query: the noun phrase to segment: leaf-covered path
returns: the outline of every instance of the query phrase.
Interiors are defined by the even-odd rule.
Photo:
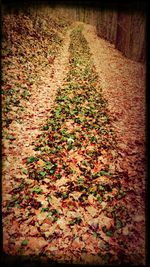
[[[36,255],[45,256],[54,261],[72,263],[112,264],[129,263],[143,264],[145,250],[144,229],[144,147],[144,126],[142,127],[140,140],[135,139],[135,144],[130,143],[131,133],[136,137],[130,126],[126,127],[126,119],[135,121],[138,111],[130,110],[130,116],[127,112],[121,119],[122,125],[118,115],[132,103],[136,88],[133,83],[133,93],[127,90],[122,95],[121,91],[125,89],[120,80],[118,88],[116,80],[112,81],[110,75],[112,69],[105,66],[111,61],[109,57],[104,60],[104,70],[99,57],[103,57],[111,51],[111,56],[118,56],[116,65],[122,64],[122,60],[126,61],[126,68],[131,64],[110,47],[108,43],[94,36],[93,31],[89,26],[77,23],[74,28],[67,31],[61,52],[56,58],[52,67],[40,73],[41,79],[33,85],[29,102],[26,105],[26,112],[23,113],[22,124],[18,125],[14,120],[8,130],[11,141],[4,140],[4,152],[5,158],[3,170],[3,211],[4,249],[6,253],[16,255]],[[139,95],[136,94],[137,105],[140,109]],[[126,81],[124,77],[124,83],[129,82],[129,73]],[[144,110],[140,111],[144,117]],[[95,42],[91,41],[95,37]]]
[[[145,245],[145,240],[143,239],[145,231],[145,223],[144,225],[145,217],[145,199],[144,195],[145,189],[145,150],[146,138],[145,134],[146,130],[145,123],[146,106],[145,93],[146,70],[144,65],[141,64],[128,59],[121,54],[118,50],[114,49],[114,46],[105,40],[97,37],[94,27],[87,24],[83,32],[88,42],[93,57],[97,72],[99,76],[103,94],[108,101],[108,113],[111,119],[111,122],[116,135],[117,144],[116,146],[118,155],[115,163],[119,170],[123,174],[122,185],[123,188],[128,188],[128,193],[124,199],[124,203],[128,206],[129,210],[132,215],[132,220],[131,224],[126,226],[124,233],[130,229],[131,232],[138,232],[138,243],[136,233],[128,242],[128,250],[133,255],[138,255],[140,250],[144,253]]]
[[[37,137],[41,133],[43,125],[48,117],[53,103],[55,98],[56,92],[61,84],[66,72],[68,64],[69,57],[68,53],[69,41],[69,30],[65,37],[65,41],[61,50],[58,57],[56,57],[52,66],[40,72],[39,76],[36,82],[33,84],[30,96],[30,101],[26,102],[24,105],[26,109],[25,112],[18,118],[23,122],[20,124],[16,121],[12,122],[9,128],[9,134],[15,134],[15,136],[10,151],[10,146],[9,142],[5,141],[5,148],[4,152],[8,157],[9,167],[7,163],[5,175],[6,174],[7,178],[11,170],[13,170],[15,165],[16,170],[20,171],[23,159],[31,154],[35,155],[34,147],[32,144]]]

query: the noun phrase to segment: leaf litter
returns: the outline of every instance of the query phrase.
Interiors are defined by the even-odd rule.
[[[65,40],[60,40],[60,44],[64,44],[61,54],[56,55],[59,50],[55,42],[56,30],[51,43],[56,59],[50,59],[53,69],[43,60],[44,71],[40,70],[39,58],[37,54],[30,65],[34,78],[30,85],[26,83],[29,88],[29,95],[25,89],[9,91],[12,87],[8,86],[8,79],[15,78],[14,85],[22,88],[23,81],[19,80],[17,86],[15,72],[21,74],[18,61],[23,52],[23,58],[26,63],[26,57],[23,49],[29,49],[25,41],[23,47],[19,43],[19,34],[26,32],[26,37],[32,35],[37,38],[42,38],[33,26],[39,24],[35,19],[21,15],[17,18],[8,16],[4,17],[4,48],[6,44],[5,38],[13,43],[12,51],[13,61],[17,63],[8,74],[9,52],[3,61],[3,74],[7,77],[3,84],[3,91],[15,94],[16,100],[9,106],[13,109],[7,110],[10,98],[4,93],[4,104],[3,129],[3,151],[5,164],[3,170],[3,205],[4,249],[6,253],[28,255],[32,254],[43,255],[57,262],[90,263],[101,264],[144,263],[144,206],[143,199],[144,187],[138,186],[136,175],[139,173],[142,181],[143,166],[142,161],[138,169],[134,168],[139,150],[133,143],[119,143],[121,128],[118,135],[113,118],[119,117],[116,111],[110,112],[111,98],[100,79],[103,75],[99,71],[98,61],[92,59],[91,39],[94,34],[88,25],[74,25],[67,30]],[[21,109],[20,113],[16,112],[22,100],[22,96],[30,102],[23,102],[26,108]],[[44,34],[48,32],[47,28],[43,34],[44,38],[43,51],[47,48],[48,40]],[[55,25],[55,30],[60,27],[58,21],[50,19],[50,23]],[[100,39],[103,50],[109,51],[109,46]],[[17,23],[21,26],[21,19],[25,19],[24,28],[17,28]],[[125,60],[127,67],[128,60],[118,56],[117,61]],[[139,212],[135,217],[135,207],[139,207]],[[17,119],[17,123],[11,129],[11,124]],[[16,221],[16,225],[11,226],[12,219]],[[111,54],[115,56],[116,50],[111,50]],[[39,42],[33,53],[37,53]],[[114,90],[113,97],[118,100]],[[54,86],[54,92],[48,90]],[[50,79],[51,70],[54,76]],[[17,135],[13,130],[17,128]],[[24,144],[28,144],[26,150]],[[38,77],[36,75],[41,77],[40,82]],[[115,83],[114,79],[110,84]],[[13,161],[17,162],[16,167]],[[66,71],[61,72],[61,68]],[[40,51],[39,55],[43,56]],[[11,29],[7,29],[8,25]]]

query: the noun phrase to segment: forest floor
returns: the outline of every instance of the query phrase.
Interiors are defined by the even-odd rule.
[[[108,42],[96,36],[95,27],[82,23],[76,23],[64,27],[61,33],[62,22],[57,22],[58,31],[61,38],[58,51],[48,58],[50,64],[40,65],[39,53],[31,63],[21,54],[13,55],[9,50],[15,51],[16,47],[9,49],[8,54],[2,57],[3,79],[2,105],[3,113],[3,168],[2,190],[3,196],[3,244],[5,253],[11,255],[29,255],[45,257],[55,262],[97,264],[119,264],[124,263],[145,264],[145,119],[145,69],[143,65],[127,59]],[[44,49],[48,46],[45,40],[45,45]],[[20,55],[23,57],[20,63]],[[25,17],[25,21],[30,21]]]

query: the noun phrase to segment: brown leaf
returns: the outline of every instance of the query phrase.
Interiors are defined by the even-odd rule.
[[[135,222],[139,222],[144,221],[144,216],[139,214],[138,214],[134,216],[133,219]]]
[[[47,245],[48,245],[48,242],[42,237],[29,237],[28,240],[29,240],[28,245],[29,248],[36,252],[36,251],[40,251],[41,249]]]
[[[57,209],[59,206],[60,208],[60,206],[61,203],[59,199],[54,196],[51,196],[51,198],[50,202],[53,207]]]
[[[126,226],[122,229],[123,236],[124,235],[128,235],[129,233],[129,229],[128,225]]]
[[[43,223],[50,225],[52,224],[52,219],[51,218],[47,218],[45,219],[44,219]]]
[[[34,226],[30,225],[29,227],[30,231],[30,235],[33,236],[35,236],[39,234],[39,232],[36,226]]]

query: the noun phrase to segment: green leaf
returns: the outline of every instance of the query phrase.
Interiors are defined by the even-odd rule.
[[[94,135],[92,138],[91,136],[91,141],[94,142],[98,141],[97,140],[97,139]]]
[[[70,220],[69,225],[74,225],[75,223],[75,221],[71,221]]]
[[[25,247],[28,243],[28,239],[27,241],[26,239],[22,241],[21,244],[21,245],[25,245]]]
[[[22,111],[23,111],[27,108],[24,106],[23,106],[19,109]]]
[[[55,113],[57,118],[60,118],[61,117],[61,113],[62,109],[61,107],[60,109],[55,112],[57,113]]]
[[[104,200],[103,199],[99,194],[97,197],[97,199],[100,203]]]
[[[106,235],[110,237],[114,236],[113,235],[113,233],[110,229],[109,231],[106,231]]]
[[[13,135],[9,135],[5,138],[11,140],[15,140],[15,137]]]
[[[51,212],[49,212],[47,216],[48,217],[50,217],[54,214]]]
[[[43,208],[42,208],[41,212],[45,212],[49,210],[49,208],[47,207]]]
[[[49,125],[44,125],[43,128],[43,130],[48,130],[49,129]]]
[[[36,192],[38,194],[42,192],[43,191],[40,187],[37,187],[33,188],[32,192]]]
[[[67,148],[69,150],[73,149],[72,148],[72,144],[70,143]]]
[[[103,225],[102,230],[105,234],[107,230],[106,226],[105,225],[104,227]]]
[[[117,218],[116,221],[116,228],[119,229],[123,227],[122,221],[121,220]]]
[[[45,162],[45,164],[44,168],[49,170],[53,168],[51,167],[55,166],[50,162]]]
[[[61,177],[61,174],[56,174],[56,178],[59,179],[61,179],[62,175]]]
[[[80,223],[82,220],[80,216],[76,218],[75,217],[75,222],[76,224],[80,224]]]
[[[100,175],[103,176],[104,175],[108,176],[112,176],[113,175],[109,172],[105,171],[100,171]]]
[[[28,170],[24,169],[23,172],[25,174],[29,173],[28,172]]]
[[[43,177],[46,175],[46,171],[40,171],[37,173]]]
[[[51,196],[49,194],[47,197],[47,198],[48,203],[51,199]]]
[[[93,235],[96,239],[97,237],[97,233],[95,232],[94,231]]]
[[[101,185],[100,184],[98,188],[100,189],[98,190],[105,191],[105,187]]]
[[[54,174],[55,173],[55,169],[51,169],[49,172],[50,174]]]
[[[68,144],[69,143],[75,142],[74,141],[74,139],[70,137],[67,139]]]
[[[53,217],[53,220],[54,222],[58,220],[58,217]]]
[[[69,196],[68,195],[65,191],[62,195],[62,198],[65,199]]]
[[[38,159],[35,157],[32,156],[27,159],[27,163],[32,163],[37,161]]]
[[[84,178],[80,177],[79,179],[78,177],[78,183],[83,183],[84,182]]]

